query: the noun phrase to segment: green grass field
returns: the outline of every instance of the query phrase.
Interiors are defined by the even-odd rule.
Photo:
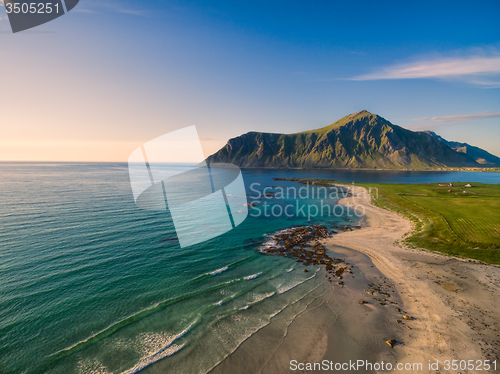
[[[362,184],[369,189],[378,188],[378,197],[373,194],[373,203],[377,206],[398,212],[412,220],[415,224],[415,230],[406,240],[407,244],[416,247],[440,252],[451,255],[475,259],[494,264],[500,264],[500,185],[473,183],[471,188],[465,187],[466,183],[453,183],[453,187],[445,186],[441,187],[437,184]]]

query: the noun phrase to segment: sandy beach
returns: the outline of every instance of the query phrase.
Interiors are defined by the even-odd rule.
[[[322,241],[334,257],[344,257],[354,265],[353,276],[344,277],[345,286],[341,286],[336,280],[329,282],[322,281],[315,295],[311,296],[304,310],[288,322],[277,319],[245,341],[235,352],[213,369],[210,373],[285,373],[354,372],[349,363],[361,361],[373,364],[391,364],[392,371],[406,373],[499,373],[500,338],[500,267],[449,257],[423,250],[411,249],[401,244],[403,238],[413,230],[410,221],[392,212],[375,207],[362,187],[344,186],[351,188],[351,195],[338,203],[364,207],[363,227],[358,230],[342,232]],[[359,366],[355,372],[362,373],[384,372],[380,366]],[[385,341],[395,339],[394,348],[387,345]],[[485,360],[490,360],[490,369],[486,370]],[[327,275],[322,271],[317,282]],[[497,371],[491,364],[497,359]],[[335,368],[335,363],[345,365]]]
[[[367,226],[359,230],[340,233],[325,241],[326,246],[333,250],[340,245],[368,255],[375,265],[393,284],[402,301],[401,309],[416,320],[404,321],[411,329],[401,327],[395,338],[405,343],[394,347],[399,362],[421,362],[425,363],[439,361],[439,372],[488,372],[488,370],[445,370],[443,363],[447,360],[497,360],[497,365],[500,355],[500,270],[498,266],[487,265],[471,260],[466,260],[449,257],[422,250],[411,249],[402,245],[401,240],[412,231],[411,223],[406,219],[394,213],[373,206],[366,191],[362,187],[344,186],[352,188],[352,196],[342,199],[339,204],[360,205],[364,207]],[[500,372],[498,365],[496,371],[490,368],[489,372]]]

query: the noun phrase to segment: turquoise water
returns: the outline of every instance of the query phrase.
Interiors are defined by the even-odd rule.
[[[171,372],[204,373],[237,348],[240,343],[286,309],[298,307],[301,300],[318,287],[319,281],[314,270],[304,273],[303,266],[292,259],[263,255],[257,250],[266,242],[267,236],[281,229],[312,223],[305,216],[249,217],[237,228],[221,236],[195,246],[180,249],[169,212],[142,211],[135,206],[131,193],[126,164],[0,163],[0,355],[0,373],[128,373],[151,370],[160,360],[163,367],[172,367]],[[486,173],[399,173],[245,170],[244,177],[248,193],[252,183],[260,182],[259,190],[269,186],[302,187],[292,182],[276,182],[271,179],[276,176],[322,177],[346,181],[469,181],[500,183],[499,175]],[[316,217],[313,221],[332,225],[353,223],[356,217]],[[268,203],[282,205],[294,203],[294,198],[279,200],[270,198]],[[319,204],[317,198],[302,199],[301,204]]]

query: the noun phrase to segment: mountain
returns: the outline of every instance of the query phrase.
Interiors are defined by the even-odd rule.
[[[456,151],[466,154],[472,157],[477,163],[488,166],[493,165],[500,166],[500,158],[491,154],[488,152],[478,147],[469,145],[468,143],[463,143],[451,141],[448,141],[430,130],[425,132],[434,137],[450,147]]]
[[[229,140],[226,145],[214,154],[207,158],[208,162],[232,163],[242,167],[297,168],[358,168],[381,169],[429,169],[439,167],[447,167],[480,166],[473,157],[465,153],[457,152],[441,141],[426,132],[414,132],[393,124],[381,117],[363,110],[357,113],[349,115],[328,126],[315,130],[291,134],[285,134],[250,132]]]

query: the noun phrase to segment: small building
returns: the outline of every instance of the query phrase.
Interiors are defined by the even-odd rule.
[[[473,186],[469,183],[464,186],[468,188],[472,187]]]

